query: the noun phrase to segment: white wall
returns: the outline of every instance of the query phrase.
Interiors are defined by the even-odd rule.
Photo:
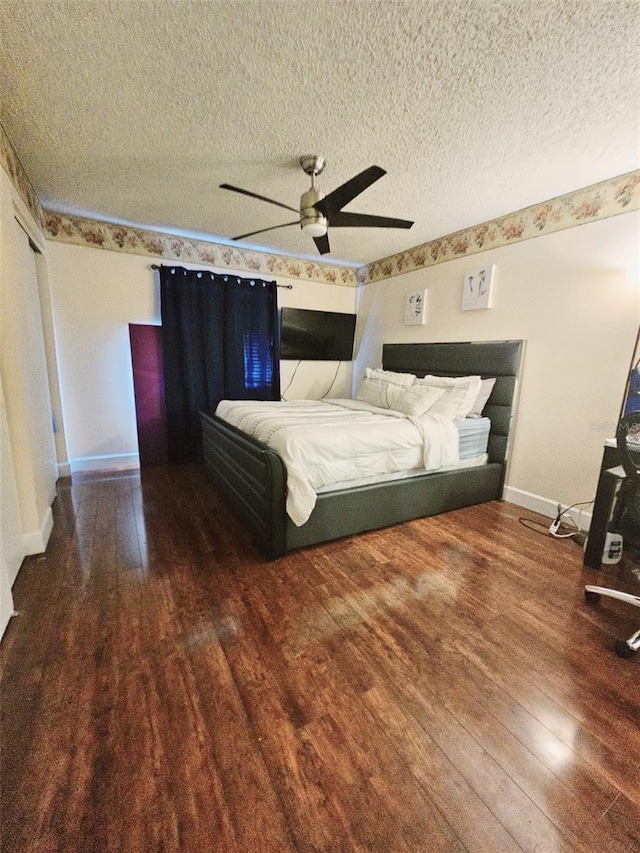
[[[1,376],[0,379],[0,477],[2,505],[0,515],[0,636],[1,636],[13,612],[13,602],[11,589],[25,554],[25,549],[22,540],[17,490],[5,404]]]
[[[48,268],[50,277],[57,350],[61,402],[70,470],[95,470],[136,466],[138,450],[128,327],[129,323],[160,323],[158,273],[151,270],[152,258],[52,242],[48,245]],[[292,290],[280,288],[278,292],[279,305],[350,312],[355,312],[356,292],[353,288],[278,278],[278,284],[292,284]],[[289,399],[321,396],[329,386],[338,366],[334,363],[305,362],[300,365],[286,395]],[[351,364],[344,364],[330,396],[351,396]],[[298,362],[283,362],[281,373],[282,389],[287,388]],[[226,274],[247,276],[247,272],[220,270]]]
[[[22,559],[28,554],[44,552],[53,524],[50,506],[55,496],[56,457],[52,423],[52,410],[48,387],[48,375],[40,298],[47,298],[46,268],[36,261],[27,237],[16,221],[17,216],[34,242],[46,254],[46,241],[3,169],[0,170],[0,384],[3,388],[4,408],[0,433],[2,466],[0,526],[0,636],[14,607],[10,599],[10,588]]]
[[[640,318],[638,267],[640,214],[633,212],[432,267],[359,288],[358,355],[353,373],[356,387],[366,366],[380,366],[383,342],[526,339],[526,345],[515,436],[507,482],[507,498],[543,510],[546,500],[551,511],[557,502],[569,504],[594,498],[604,439],[614,434]],[[460,307],[464,272],[496,264],[496,281],[492,309],[461,312]],[[405,295],[424,288],[429,290],[428,320],[425,326],[403,326]],[[544,499],[540,502],[522,493],[531,493]]]

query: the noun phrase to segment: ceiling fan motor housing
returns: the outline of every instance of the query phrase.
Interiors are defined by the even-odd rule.
[[[328,222],[325,216],[324,216],[315,209],[315,204],[325,197],[325,194],[315,187],[311,187],[309,190],[302,194],[300,202],[300,214],[301,218],[300,223],[303,232],[312,236],[322,236],[327,233]]]

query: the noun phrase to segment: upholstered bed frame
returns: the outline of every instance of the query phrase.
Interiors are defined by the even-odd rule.
[[[286,469],[278,453],[214,416],[202,413],[205,470],[210,480],[244,522],[265,556],[275,559],[294,549],[471,505],[501,498],[513,421],[514,403],[523,347],[522,340],[483,343],[386,344],[383,348],[383,367],[388,370],[413,373],[420,377],[428,373],[443,376],[479,375],[497,380],[483,414],[491,419],[487,465],[420,476],[319,494],[316,505],[308,521],[301,527],[295,526],[286,513]]]

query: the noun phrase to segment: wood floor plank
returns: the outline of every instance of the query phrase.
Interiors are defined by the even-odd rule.
[[[150,853],[354,853],[506,853],[513,851],[640,853],[640,714],[637,659],[622,662],[611,651],[612,639],[637,623],[636,612],[616,601],[593,608],[584,604],[583,585],[600,577],[581,565],[582,551],[573,543],[542,536],[519,524],[524,510],[495,502],[309,548],[270,563],[262,560],[197,465],[62,479],[54,507],[54,527],[46,554],[26,559],[13,588],[17,612],[0,645],[2,851],[9,853]],[[618,569],[600,575],[624,589],[634,584],[627,557]]]
[[[586,816],[591,818],[594,806],[601,814],[612,800],[613,789],[609,786],[581,784],[577,789],[565,779],[563,785],[558,786],[556,795],[548,789],[558,781],[512,736],[510,745],[517,755],[517,761],[505,760],[505,744],[509,744],[509,732],[494,724],[489,727],[496,730],[493,739],[487,734],[482,739],[485,744],[493,744],[493,753],[518,783],[538,804],[569,836],[576,845],[586,845],[585,849],[591,849],[593,826],[590,820],[585,821]],[[447,667],[442,655],[438,655],[433,666],[425,656],[414,662],[422,677],[427,676],[426,689],[433,688],[434,682],[439,678],[441,690],[455,684],[456,678],[457,659],[451,661],[451,666]],[[395,608],[393,617],[399,624],[403,621],[399,616],[399,599],[407,600],[407,588],[396,580],[386,585],[393,590],[384,592],[384,584],[377,587],[378,599]],[[469,717],[469,711],[473,706],[467,693],[459,705],[458,714],[463,716],[465,726],[473,732],[474,718]],[[422,635],[417,624],[410,630],[420,649],[421,643],[429,644],[435,652],[442,646],[438,639],[434,645],[434,637]],[[624,833],[615,840],[616,834],[609,826],[606,837],[609,849],[626,849],[627,838]],[[475,709],[477,720],[485,727],[493,722],[493,716],[481,714],[482,708]],[[409,634],[402,642],[405,647],[416,646]],[[448,707],[458,694],[453,688],[449,692]],[[552,739],[551,732],[547,731],[542,733],[544,742]],[[529,765],[529,775],[525,777],[521,774]],[[370,566],[369,576],[374,574]],[[531,717],[529,723],[535,722]]]
[[[373,715],[391,736],[398,750],[452,827],[468,851],[518,851],[522,849],[428,734],[398,700],[396,695],[377,687],[368,692],[365,699]]]
[[[350,757],[351,771],[369,781],[377,793],[384,789],[385,798],[374,811],[384,814],[389,809],[401,826],[402,837],[411,845],[421,844],[424,850],[454,850],[462,848],[449,825],[426,795],[388,741],[383,731],[377,729],[362,702],[356,683],[340,671],[330,650],[311,638],[323,636],[318,627],[331,634],[339,628],[323,608],[310,607],[304,595],[291,596],[289,584],[284,584],[278,593],[279,608],[267,608],[265,599],[258,608],[281,643],[286,658],[287,678],[293,681],[293,689],[301,695],[308,694],[303,737],[318,731],[325,733],[321,749],[315,746],[325,759],[335,748],[335,743],[328,743],[328,731],[339,744],[339,754],[345,758]],[[405,820],[405,807],[409,798],[415,803],[411,821]],[[298,623],[308,626],[312,622],[312,630],[302,639],[298,630]],[[286,621],[281,618],[283,606],[289,617]],[[394,782],[397,786],[398,798],[391,791]],[[389,849],[402,849],[397,841]],[[384,776],[378,772],[378,766],[384,766]],[[311,692],[305,686],[309,683],[314,684]]]
[[[394,630],[393,620],[385,618],[384,610],[388,597],[375,586],[376,598],[363,593],[353,605],[362,608],[363,630],[377,632],[377,648],[385,648],[378,660],[380,666],[388,671],[388,680],[399,685],[394,690],[397,699],[415,719],[492,812],[525,849],[544,849],[544,843],[550,844],[549,849],[572,849],[542,812],[493,758],[486,746],[475,739],[466,725],[468,713],[463,704],[462,721],[452,713],[431,678],[422,676],[421,667],[428,664],[427,657],[417,661],[412,659],[409,645]],[[454,687],[449,692],[449,698],[460,688]],[[470,697],[465,693],[461,699],[470,701]],[[444,678],[449,685],[449,674]],[[396,619],[398,607],[395,603]],[[341,585],[346,581],[340,578]]]
[[[412,651],[412,669],[420,674],[411,684],[422,696],[432,693],[482,748],[568,839],[575,849],[590,850],[594,839],[593,809],[605,810],[611,802],[612,789],[608,785],[605,790],[589,788],[588,793],[584,784],[577,791],[569,779],[556,777],[493,713],[494,701],[483,702],[475,695],[472,678],[466,678],[464,689],[460,690],[458,656],[455,650],[436,644],[432,646],[428,655],[424,654],[416,626],[412,621],[409,633],[405,633],[404,645]],[[608,829],[606,836],[608,850],[622,852],[627,849],[625,836],[616,840],[614,834]],[[549,738],[550,733],[537,730],[537,737],[544,742]],[[402,630],[403,620],[396,615],[398,622],[397,630]],[[578,757],[572,756],[567,763],[573,766]]]

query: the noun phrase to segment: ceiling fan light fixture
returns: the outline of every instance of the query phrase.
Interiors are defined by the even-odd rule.
[[[314,238],[326,235],[328,228],[326,219],[320,215],[303,219],[301,222],[301,228],[303,233]]]
[[[328,228],[328,222],[326,217],[315,208],[315,204],[324,198],[324,193],[318,190],[313,183],[311,188],[301,195],[300,205],[301,219],[300,221],[302,232],[307,235],[313,238],[322,237],[326,235]],[[315,176],[312,173],[312,182]]]

